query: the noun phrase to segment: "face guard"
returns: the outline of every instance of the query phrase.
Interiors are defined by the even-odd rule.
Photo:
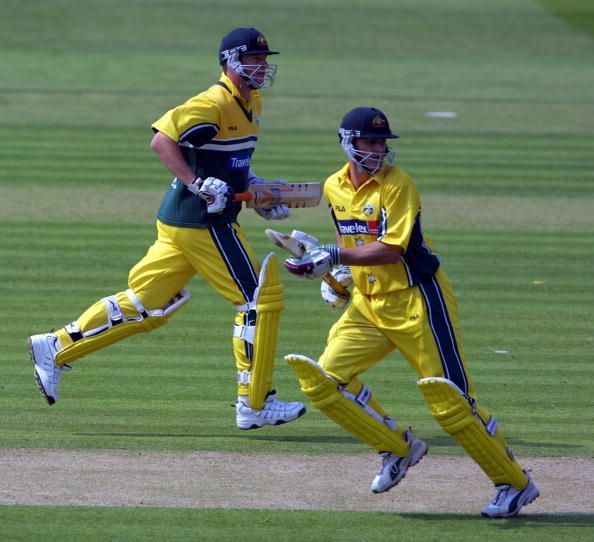
[[[358,131],[350,130],[341,128],[339,131],[340,141],[342,147],[348,157],[360,168],[370,174],[374,174],[381,170],[384,166],[388,166],[392,164],[395,158],[395,151],[386,145],[384,152],[369,152],[356,149],[354,142],[356,138],[361,137]]]
[[[227,65],[234,71],[240,75],[243,79],[247,81],[250,87],[254,89],[258,89],[272,86],[275,80],[277,71],[277,64],[242,64],[240,58],[238,51],[231,51],[227,59]]]

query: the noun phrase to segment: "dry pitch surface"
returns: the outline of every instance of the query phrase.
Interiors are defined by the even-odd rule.
[[[221,453],[217,452],[170,453],[156,452],[87,451],[28,449],[0,449],[0,504],[35,505],[130,506],[204,508],[247,508],[351,511],[422,512],[474,514],[494,496],[494,490],[479,468],[466,457],[428,456],[408,472],[406,479],[388,493],[374,496],[370,491],[370,483],[379,466],[379,458],[372,455],[333,455],[323,456]],[[542,496],[523,510],[522,514],[594,514],[594,460],[575,458],[526,458],[522,465],[531,470]]]

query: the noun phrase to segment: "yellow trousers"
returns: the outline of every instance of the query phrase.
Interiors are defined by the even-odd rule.
[[[165,308],[196,274],[220,295],[238,308],[251,302],[257,287],[260,265],[247,241],[243,230],[236,224],[218,226],[207,229],[183,228],[171,226],[157,221],[157,239],[144,256],[129,272],[128,286],[144,309],[148,312]],[[58,352],[57,363],[69,363],[89,353],[121,339],[138,331],[147,331],[149,326],[127,327],[125,333],[112,333],[109,339],[100,340],[101,333],[115,327],[103,331],[109,318],[105,300],[100,300],[87,309],[76,321],[56,332],[64,351]],[[234,336],[233,348],[238,372],[250,370],[254,347],[250,342]],[[138,309],[124,291],[111,296],[125,317],[131,319],[138,316]],[[255,318],[246,306],[244,310],[237,310],[235,317],[236,325],[246,325],[249,320]],[[238,384],[239,395],[248,395],[248,384]],[[79,339],[87,343],[87,348],[76,348]],[[208,307],[203,307],[203,314],[208,315]],[[98,331],[96,340],[94,330]],[[125,329],[120,325],[117,330]]]

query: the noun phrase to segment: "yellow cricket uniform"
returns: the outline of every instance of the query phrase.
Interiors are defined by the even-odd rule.
[[[223,74],[218,82],[210,88],[167,112],[152,125],[153,130],[163,133],[178,143],[186,161],[198,176],[204,179],[210,176],[224,180],[236,193],[245,191],[248,184],[248,173],[258,137],[261,100],[259,92],[253,91],[248,102],[244,101],[235,85]],[[208,214],[205,201],[189,192],[181,181],[174,179],[164,198],[158,213],[159,220],[174,226],[202,228],[214,225],[234,222],[241,208],[241,204],[237,203],[224,213]]]
[[[496,421],[482,405],[478,404],[473,384],[468,373],[460,339],[456,299],[446,274],[441,268],[432,244],[422,231],[420,198],[412,179],[398,167],[386,167],[357,189],[349,181],[347,165],[326,180],[324,191],[338,233],[345,247],[354,247],[377,241],[403,248],[402,260],[396,264],[351,266],[354,284],[352,302],[330,330],[326,347],[319,361],[320,368],[339,383],[337,391],[328,386],[326,378],[317,376],[296,358],[289,361],[302,372],[302,386],[325,413],[356,437],[380,451],[389,451],[400,457],[409,452],[402,427],[392,420],[358,376],[397,348],[419,376],[418,384],[433,415],[447,433],[453,436],[495,484],[509,484],[516,488],[526,488],[529,479],[514,458]],[[320,394],[319,387],[325,384],[325,394]]]
[[[119,326],[120,333],[113,331],[122,320],[131,322],[139,319],[138,313],[149,313],[164,307],[178,294],[196,273],[221,295],[237,307],[235,329],[254,325],[256,317],[253,301],[258,284],[260,265],[236,220],[241,207],[239,202],[223,213],[208,214],[203,200],[187,190],[181,181],[174,179],[164,197],[157,216],[157,239],[145,255],[129,272],[128,286],[136,297],[134,303],[126,292],[121,292],[94,304],[75,321],[57,332],[63,350],[57,354],[57,363],[67,363],[138,331],[149,330],[151,326]],[[187,163],[202,179],[211,176],[223,179],[236,192],[246,191],[252,155],[258,138],[261,99],[259,92],[253,91],[247,103],[230,79],[224,73],[218,82],[206,90],[167,112],[151,126],[154,131],[162,132],[177,142]],[[235,335],[233,342],[238,373],[249,371],[254,353],[254,342]],[[245,382],[239,384],[239,394],[248,395],[249,386]],[[165,319],[152,319],[161,326]]]
[[[420,377],[444,376],[457,384],[464,393],[473,394],[472,384],[466,372],[463,352],[459,339],[457,307],[453,291],[434,251],[432,242],[422,232],[420,197],[412,178],[398,167],[383,168],[356,191],[348,176],[348,164],[325,181],[324,196],[329,206],[336,229],[345,247],[356,247],[378,240],[389,245],[401,246],[404,251],[401,261],[395,264],[367,266],[351,266],[354,284],[352,302],[330,331],[327,347],[319,361],[326,372],[345,384],[397,348]]]

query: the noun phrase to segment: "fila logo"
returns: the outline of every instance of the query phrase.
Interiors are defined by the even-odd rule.
[[[345,212],[345,207],[340,205],[335,205],[335,209],[340,212]]]
[[[238,130],[237,126],[229,126],[228,129],[228,131],[236,131]]]

